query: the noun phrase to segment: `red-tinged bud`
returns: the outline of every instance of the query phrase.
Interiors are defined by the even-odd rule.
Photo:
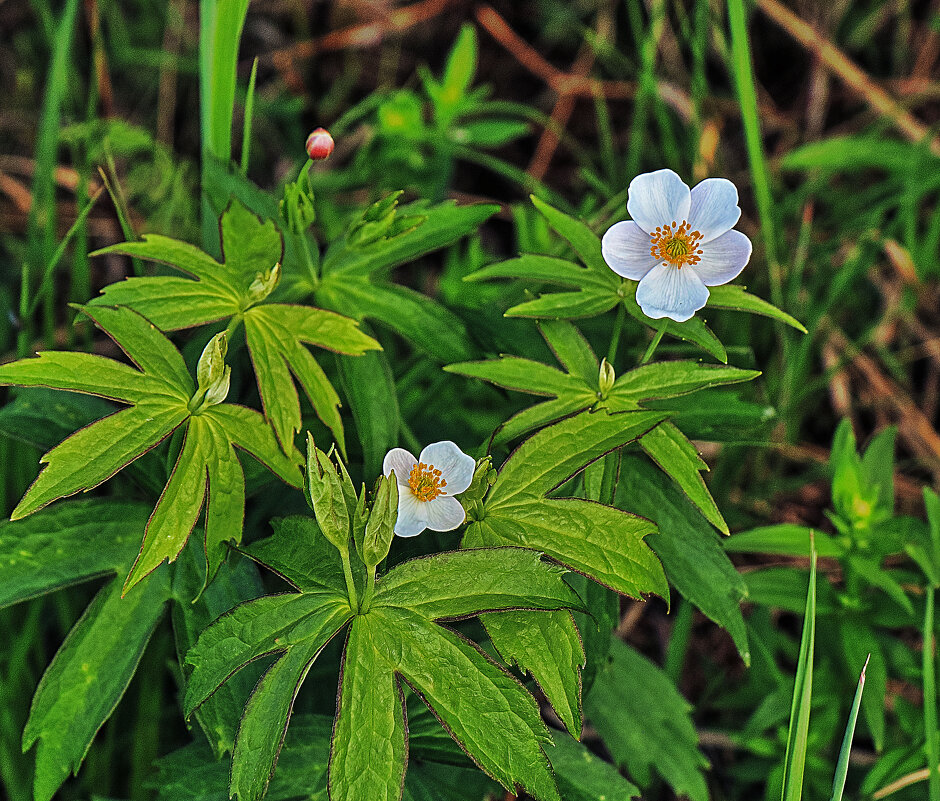
[[[328,131],[321,127],[314,130],[308,137],[306,141],[306,150],[311,160],[316,161],[324,160],[330,156],[334,148],[334,140]]]

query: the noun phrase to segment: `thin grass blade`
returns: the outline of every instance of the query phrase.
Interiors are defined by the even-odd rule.
[[[862,669],[853,703],[847,723],[834,778],[831,801],[842,801],[843,794],[847,775],[851,748],[865,684],[866,671],[870,657],[869,655]]]
[[[792,703],[784,770],[782,801],[800,801],[801,797],[806,758],[812,690],[813,661],[815,637],[816,589],[816,576],[817,556],[814,542],[811,546],[811,566],[803,629]]]

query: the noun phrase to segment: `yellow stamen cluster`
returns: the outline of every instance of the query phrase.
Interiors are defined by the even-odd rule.
[[[415,497],[420,501],[430,501],[441,495],[447,483],[442,477],[441,471],[428,464],[418,462],[411,471],[408,483]]]
[[[699,232],[691,230],[688,222],[684,221],[679,225],[674,221],[669,225],[658,227],[651,235],[651,255],[658,261],[666,261],[679,269],[684,265],[695,265],[700,261],[702,250],[697,247],[703,235]]]

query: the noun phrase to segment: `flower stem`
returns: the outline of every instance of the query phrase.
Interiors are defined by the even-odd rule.
[[[340,551],[350,606],[354,613],[358,613],[359,609],[359,602],[351,570],[350,557],[348,548],[340,549]]]
[[[241,323],[243,318],[241,313],[236,313],[231,318],[225,330],[226,341],[230,341],[233,334]]]
[[[376,576],[376,570],[374,565],[368,572],[368,581],[360,606],[360,613],[365,614],[369,610],[374,592]]]
[[[622,301],[618,306],[618,310],[607,354],[607,362],[612,365],[616,356],[625,320],[626,310]]]
[[[639,363],[641,365],[648,363],[662,340],[668,326],[668,318],[663,318],[660,322],[655,335]]]

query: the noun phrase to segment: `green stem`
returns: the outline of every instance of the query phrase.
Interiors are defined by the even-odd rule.
[[[625,320],[626,312],[625,305],[621,302],[618,306],[618,310],[607,354],[607,362],[613,366],[622,333]]]
[[[663,318],[660,322],[655,335],[639,363],[641,365],[648,363],[659,345],[668,327],[668,318]]]
[[[368,571],[368,581],[360,606],[360,612],[364,614],[369,611],[374,592],[376,576],[376,570],[374,565]]]
[[[230,319],[224,332],[226,341],[230,343],[232,336],[242,322],[243,321],[243,317],[241,313],[236,313]]]
[[[350,605],[354,613],[358,613],[360,607],[351,569],[349,550],[346,548],[340,550],[340,552]]]

